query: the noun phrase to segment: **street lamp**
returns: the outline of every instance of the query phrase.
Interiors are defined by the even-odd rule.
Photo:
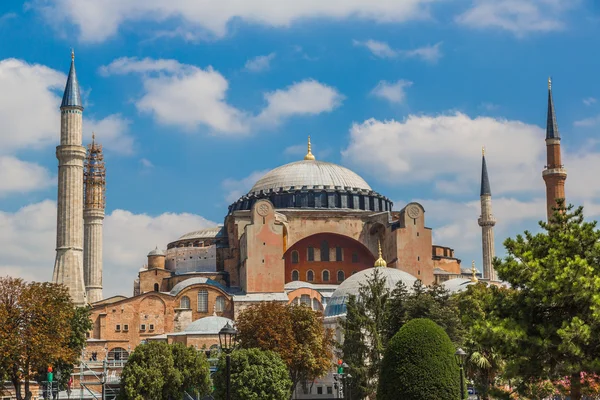
[[[456,362],[460,368],[460,384],[461,400],[464,399],[464,369],[463,371],[464,363],[465,359],[467,355],[465,351],[460,348],[459,347],[455,353]]]
[[[220,347],[222,351],[226,354],[226,400],[230,400],[230,355],[233,350],[237,334],[237,331],[228,322],[219,332],[219,337]]]

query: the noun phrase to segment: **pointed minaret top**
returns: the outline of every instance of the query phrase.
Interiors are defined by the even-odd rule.
[[[304,158],[304,160],[315,160],[315,156],[312,154],[311,149],[311,145],[310,136],[308,136],[307,153]]]
[[[74,53],[72,49],[71,54],[72,60],[68,77],[63,96],[62,100],[61,107],[78,107],[83,109],[81,99],[79,86],[76,74],[75,66],[74,61]]]
[[[471,270],[472,274],[471,279],[472,282],[478,282],[478,279],[476,275],[477,271],[477,269],[475,267],[475,262],[473,259],[472,263],[472,267]]]
[[[375,261],[374,266],[375,267],[386,267],[387,265],[386,261],[383,259],[382,254],[381,244],[379,240],[378,242],[378,254],[379,256],[377,260]]]
[[[556,139],[560,140],[560,136],[556,120],[555,110],[554,108],[552,92],[552,81],[550,77],[548,79],[548,101],[547,122],[546,139]]]
[[[485,154],[485,148],[482,148],[482,166],[481,181],[481,185],[480,196],[488,195],[491,196],[491,192],[486,163]]]

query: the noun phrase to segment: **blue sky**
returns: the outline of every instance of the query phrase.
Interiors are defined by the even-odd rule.
[[[53,152],[59,138],[58,107],[70,61],[70,49],[75,48],[77,73],[85,101],[84,134],[89,138],[93,129],[105,148],[108,184],[105,238],[105,294],[130,293],[132,281],[151,247],[162,246],[184,233],[223,221],[229,203],[250,188],[265,170],[302,158],[307,135],[311,135],[316,158],[345,165],[364,177],[375,190],[391,198],[399,210],[409,201],[422,202],[437,244],[452,246],[466,265],[481,264],[480,231],[477,225],[481,145],[486,145],[497,227],[497,253],[502,254],[502,239],[526,229],[537,229],[536,221],[544,217],[544,188],[540,173],[544,165],[547,79],[551,74],[567,172],[567,197],[573,203],[586,205],[587,214],[595,219],[600,213],[600,189],[596,188],[593,172],[600,168],[597,132],[600,125],[600,54],[600,7],[592,1],[530,0],[371,0],[286,2],[269,0],[208,2],[187,0],[136,2],[132,1],[36,0],[27,2],[5,1],[0,4],[0,223],[0,272],[30,279],[50,279],[54,258],[56,178],[57,161]]]

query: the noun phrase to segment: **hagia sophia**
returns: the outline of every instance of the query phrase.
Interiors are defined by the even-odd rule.
[[[401,281],[410,287],[417,279],[427,285],[442,284],[454,291],[478,279],[499,283],[493,267],[495,219],[492,210],[491,187],[484,154],[480,186],[481,215],[477,223],[482,229],[482,275],[471,264],[464,269],[453,249],[433,242],[431,228],[427,227],[425,207],[415,202],[396,206],[383,194],[377,192],[358,174],[342,166],[314,158],[309,137],[305,158],[268,171],[247,193],[230,205],[222,225],[187,233],[150,251],[132,286],[132,295],[102,299],[102,225],[105,203],[105,170],[101,145],[94,140],[87,148],[82,146],[82,105],[73,56],[61,107],[61,136],[56,155],[59,161],[58,195],[57,250],[53,281],[67,285],[76,304],[92,306],[93,330],[89,332],[86,351],[101,360],[124,360],[138,344],[151,340],[183,343],[200,348],[210,348],[218,343],[217,332],[249,305],[266,301],[305,304],[324,313],[327,325],[344,314],[347,295],[355,293],[373,268],[383,268],[389,287]],[[548,213],[564,193],[565,171],[560,159],[560,140],[549,81],[547,135],[548,162],[542,174],[547,186]]]

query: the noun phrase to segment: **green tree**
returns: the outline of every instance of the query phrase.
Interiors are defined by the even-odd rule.
[[[464,337],[464,330],[460,318],[460,314],[455,301],[447,290],[442,286],[436,285],[429,287],[423,285],[421,281],[417,280],[414,284],[411,291],[408,291],[405,285],[401,282],[398,283],[391,295],[386,307],[386,340],[390,340],[401,327],[410,320],[417,318],[426,318],[433,321],[444,329],[454,343],[458,345],[463,343]]]
[[[231,379],[230,394],[232,400],[289,400],[291,393],[292,382],[289,375],[287,366],[278,354],[272,351],[263,351],[256,348],[252,349],[240,349],[231,353]],[[225,399],[226,387],[226,368],[225,357],[221,356],[217,371],[213,376],[215,388],[214,395],[216,399]]]
[[[31,398],[30,381],[34,380],[38,372],[55,363],[72,364],[77,361],[79,354],[72,342],[86,339],[80,336],[79,326],[74,323],[77,311],[71,300],[67,290],[64,286],[47,283],[27,283],[17,278],[6,277],[0,279],[0,368],[13,384],[19,400]]]
[[[236,322],[240,347],[274,351],[279,354],[288,367],[292,385],[291,390],[294,390],[299,381],[311,381],[318,377],[323,376],[328,372],[332,364],[333,352],[333,342],[331,330],[325,329],[322,322],[322,313],[316,312],[305,306],[287,305],[275,302],[266,302],[251,306],[242,311]]]
[[[409,400],[454,400],[460,398],[460,372],[454,357],[455,347],[443,329],[432,321],[427,319],[413,319],[405,324],[394,336],[387,347],[381,367],[381,375],[377,392],[377,400],[394,400],[398,399]]]
[[[146,344],[139,345],[130,355],[121,375],[121,385],[120,398],[124,400],[144,400],[179,399],[184,395],[184,391],[198,392],[202,395],[207,394],[209,390],[209,366],[203,353],[180,344],[172,345],[162,342],[152,341]]]
[[[596,222],[585,222],[582,208],[565,207],[561,201],[549,223],[539,222],[543,232],[533,234],[527,231],[513,239],[509,238],[504,243],[508,254],[504,260],[495,260],[494,265],[500,278],[511,284],[514,290],[496,292],[494,310],[494,328],[488,331],[495,337],[507,359],[507,373],[520,379],[525,384],[545,379],[555,380],[567,376],[570,380],[570,399],[577,400],[581,398],[581,378],[583,372],[597,372],[600,368],[600,337],[597,333],[600,329],[600,232],[596,228]]]
[[[353,399],[362,399],[375,393],[377,386],[381,361],[384,350],[385,328],[386,330],[385,317],[386,304],[389,296],[389,291],[386,286],[386,278],[380,273],[379,269],[374,269],[364,284],[359,285],[359,296],[350,296],[346,305],[347,312],[342,325],[344,332],[344,342],[341,348],[342,352],[342,359],[349,365],[348,372],[354,377],[350,382],[351,393]]]

